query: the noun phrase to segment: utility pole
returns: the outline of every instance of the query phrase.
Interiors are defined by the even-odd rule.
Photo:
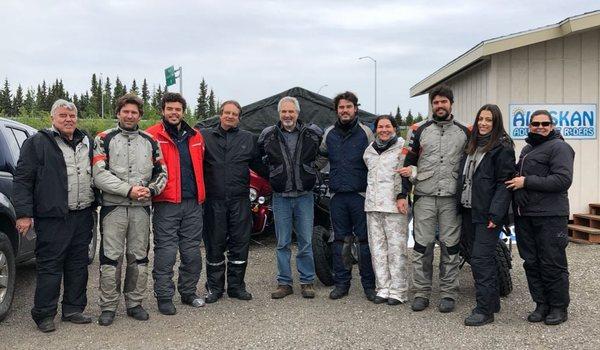
[[[364,56],[359,58],[359,60],[365,59],[370,59],[374,64],[374,102],[375,106],[374,107],[375,113],[377,116],[377,61],[373,58],[370,56]]]

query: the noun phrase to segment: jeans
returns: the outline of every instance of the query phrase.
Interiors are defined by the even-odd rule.
[[[281,193],[274,193],[273,198],[273,208],[275,225],[277,240],[277,250],[276,250],[278,270],[277,280],[279,285],[292,285],[293,283],[290,261],[291,257],[292,226],[296,234],[298,247],[296,258],[297,269],[300,275],[300,284],[307,284],[313,283],[315,278],[315,271],[312,247],[312,233],[314,213],[314,199],[312,193],[305,194],[297,197],[283,197]]]

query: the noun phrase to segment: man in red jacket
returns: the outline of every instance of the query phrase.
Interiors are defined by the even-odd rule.
[[[153,278],[154,282],[154,293],[157,299],[159,311],[165,315],[175,315],[176,310],[173,300],[175,289],[173,278],[173,271],[178,249],[180,254],[179,278],[177,288],[183,304],[199,307],[204,306],[204,300],[196,295],[196,287],[200,276],[202,264],[200,249],[203,225],[203,204],[205,197],[203,174],[204,141],[200,132],[187,124],[182,118],[186,108],[186,101],[179,93],[166,92],[161,101],[162,121],[146,129],[159,143],[168,170],[168,180],[165,190],[159,195],[153,198],[154,258]]]

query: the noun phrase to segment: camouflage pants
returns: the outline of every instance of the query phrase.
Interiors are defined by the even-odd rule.
[[[408,300],[409,280],[409,266],[410,262],[407,251],[407,237],[408,225],[407,216],[397,213],[367,212],[368,236],[377,292],[378,296],[384,298],[391,298],[404,302]]]
[[[121,291],[121,268],[124,252],[126,257],[126,268],[123,292],[127,308],[131,308],[141,304],[146,295],[148,274],[148,257],[150,229],[150,207],[103,206],[100,213],[101,230],[100,261],[100,297],[99,304],[102,311],[116,311],[119,302]]]

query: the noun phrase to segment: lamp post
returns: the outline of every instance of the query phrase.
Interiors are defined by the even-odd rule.
[[[374,64],[374,109],[376,115],[377,113],[377,63],[376,59],[375,59],[370,56],[362,56],[364,57],[359,57],[359,60],[366,59],[370,59]]]
[[[325,84],[323,85],[318,89],[317,94],[319,94],[322,89],[328,86],[328,84]]]

